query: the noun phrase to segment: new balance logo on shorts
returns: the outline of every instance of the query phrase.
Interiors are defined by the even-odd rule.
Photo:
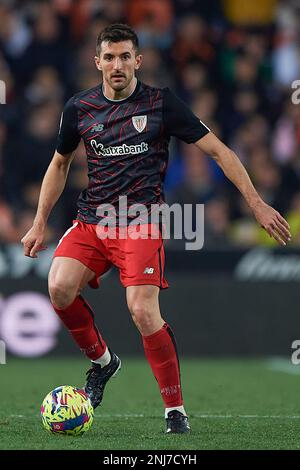
[[[144,274],[153,274],[154,272],[154,268],[150,267],[146,267],[144,271]]]

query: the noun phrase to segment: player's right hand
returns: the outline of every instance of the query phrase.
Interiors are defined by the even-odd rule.
[[[43,245],[44,239],[44,229],[41,228],[37,226],[33,226],[25,235],[22,239],[21,242],[23,245],[24,251],[24,255],[33,258],[37,258],[37,252],[41,251],[46,249],[48,247]]]

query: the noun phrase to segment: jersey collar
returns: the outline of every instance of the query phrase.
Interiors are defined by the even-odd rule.
[[[103,83],[100,84],[100,89],[101,95],[105,101],[106,101],[109,103],[116,104],[120,103],[120,104],[125,102],[134,97],[137,93],[140,87],[140,81],[137,79],[135,88],[131,94],[125,98],[117,100],[110,99],[105,96],[103,90]]]

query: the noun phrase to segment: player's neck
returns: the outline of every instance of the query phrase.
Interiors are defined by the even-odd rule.
[[[137,79],[135,76],[132,81],[130,83],[125,89],[118,91],[117,91],[110,87],[107,83],[103,82],[103,93],[106,98],[110,100],[116,101],[123,100],[127,98],[133,94],[137,85]]]

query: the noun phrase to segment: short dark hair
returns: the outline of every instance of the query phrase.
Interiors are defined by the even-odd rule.
[[[125,24],[112,24],[103,29],[97,38],[96,45],[96,52],[98,56],[100,56],[101,46],[102,42],[106,41],[115,43],[128,40],[132,41],[134,47],[137,51],[139,46],[137,34],[135,32],[129,25]]]

